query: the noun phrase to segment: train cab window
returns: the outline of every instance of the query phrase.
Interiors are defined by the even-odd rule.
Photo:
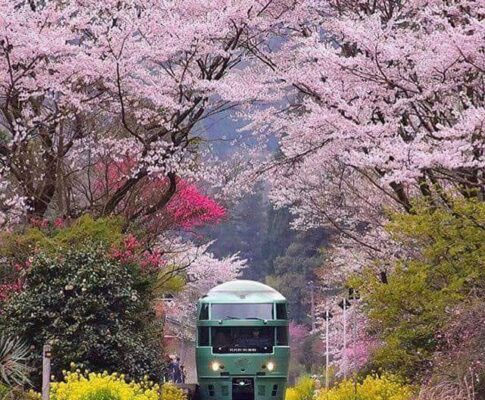
[[[276,344],[282,346],[286,346],[289,344],[288,339],[288,327],[286,326],[280,326],[275,329],[277,329],[276,334]]]
[[[214,320],[239,319],[243,320],[246,319],[252,319],[273,320],[273,304],[271,303],[241,304],[233,303],[231,304],[212,304],[211,313],[211,319]]]
[[[201,307],[199,316],[199,320],[208,320],[209,318],[209,305],[205,303],[204,303],[200,305],[202,306]]]
[[[285,303],[277,303],[276,306],[276,319],[287,319],[288,317],[287,312],[287,308]]]
[[[209,327],[199,327],[198,330],[198,345],[201,346],[209,346],[209,338],[210,336],[209,331]]]

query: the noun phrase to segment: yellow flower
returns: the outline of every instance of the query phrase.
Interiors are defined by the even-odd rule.
[[[377,376],[369,375],[361,382],[356,383],[349,379],[343,381],[336,386],[327,390],[323,389],[319,391],[318,396],[316,400],[354,400],[356,397],[360,400],[410,400],[413,395],[413,390],[411,386],[403,384],[399,379],[390,375]]]
[[[99,373],[84,373],[72,372],[66,374],[63,382],[54,382],[51,386],[51,400],[96,400],[100,399],[107,400],[161,400],[163,395],[163,400],[187,400],[185,395],[182,390],[172,385],[166,384],[162,388],[146,380],[144,385],[134,382],[126,382],[124,375],[115,373],[109,375],[107,372]]]

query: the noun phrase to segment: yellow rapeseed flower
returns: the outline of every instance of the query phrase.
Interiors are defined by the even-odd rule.
[[[317,400],[354,400],[356,395],[359,400],[410,400],[413,395],[412,387],[404,384],[394,377],[389,375],[385,375],[381,377],[373,376],[367,376],[364,381],[356,384],[350,379],[343,381],[335,387],[327,390],[320,390]]]
[[[109,375],[107,372],[99,373],[92,372],[84,374],[77,371],[65,374],[64,382],[52,383],[51,388],[51,400],[96,400],[100,399],[105,400],[161,400],[163,392],[163,400],[187,400],[185,395],[182,390],[173,385],[167,384],[161,388],[151,382],[146,381],[141,384],[134,382],[126,383],[124,375],[115,373]]]

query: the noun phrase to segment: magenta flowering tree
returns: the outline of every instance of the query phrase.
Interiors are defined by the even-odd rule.
[[[185,181],[179,181],[178,186],[178,191],[170,201],[167,206],[167,211],[176,226],[179,226],[185,229],[189,229],[207,224],[220,222],[225,215],[225,209],[214,200],[209,197],[202,194],[196,187],[196,186]]]
[[[219,223],[224,216],[226,211],[217,201],[200,192],[196,185],[183,178],[176,177],[174,192],[164,207],[157,206],[162,196],[162,200],[171,185],[170,179],[165,176],[157,175],[141,179],[132,195],[123,200],[114,211],[129,221],[138,220],[151,235],[155,236],[165,231],[182,229],[187,230],[210,223]],[[101,160],[94,170],[93,195],[98,198],[108,197],[125,185],[130,175],[130,171],[135,163],[132,156],[118,157],[120,161],[115,161],[111,155]],[[145,214],[147,208],[157,209],[153,213]]]

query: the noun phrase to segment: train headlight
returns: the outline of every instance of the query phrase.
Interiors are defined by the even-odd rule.
[[[269,361],[266,365],[267,370],[268,368],[268,371],[273,371],[275,367],[275,364],[274,363],[270,361],[270,363]]]
[[[211,369],[215,372],[221,369],[223,369],[223,365],[220,363],[216,361],[213,361],[211,364]]]

